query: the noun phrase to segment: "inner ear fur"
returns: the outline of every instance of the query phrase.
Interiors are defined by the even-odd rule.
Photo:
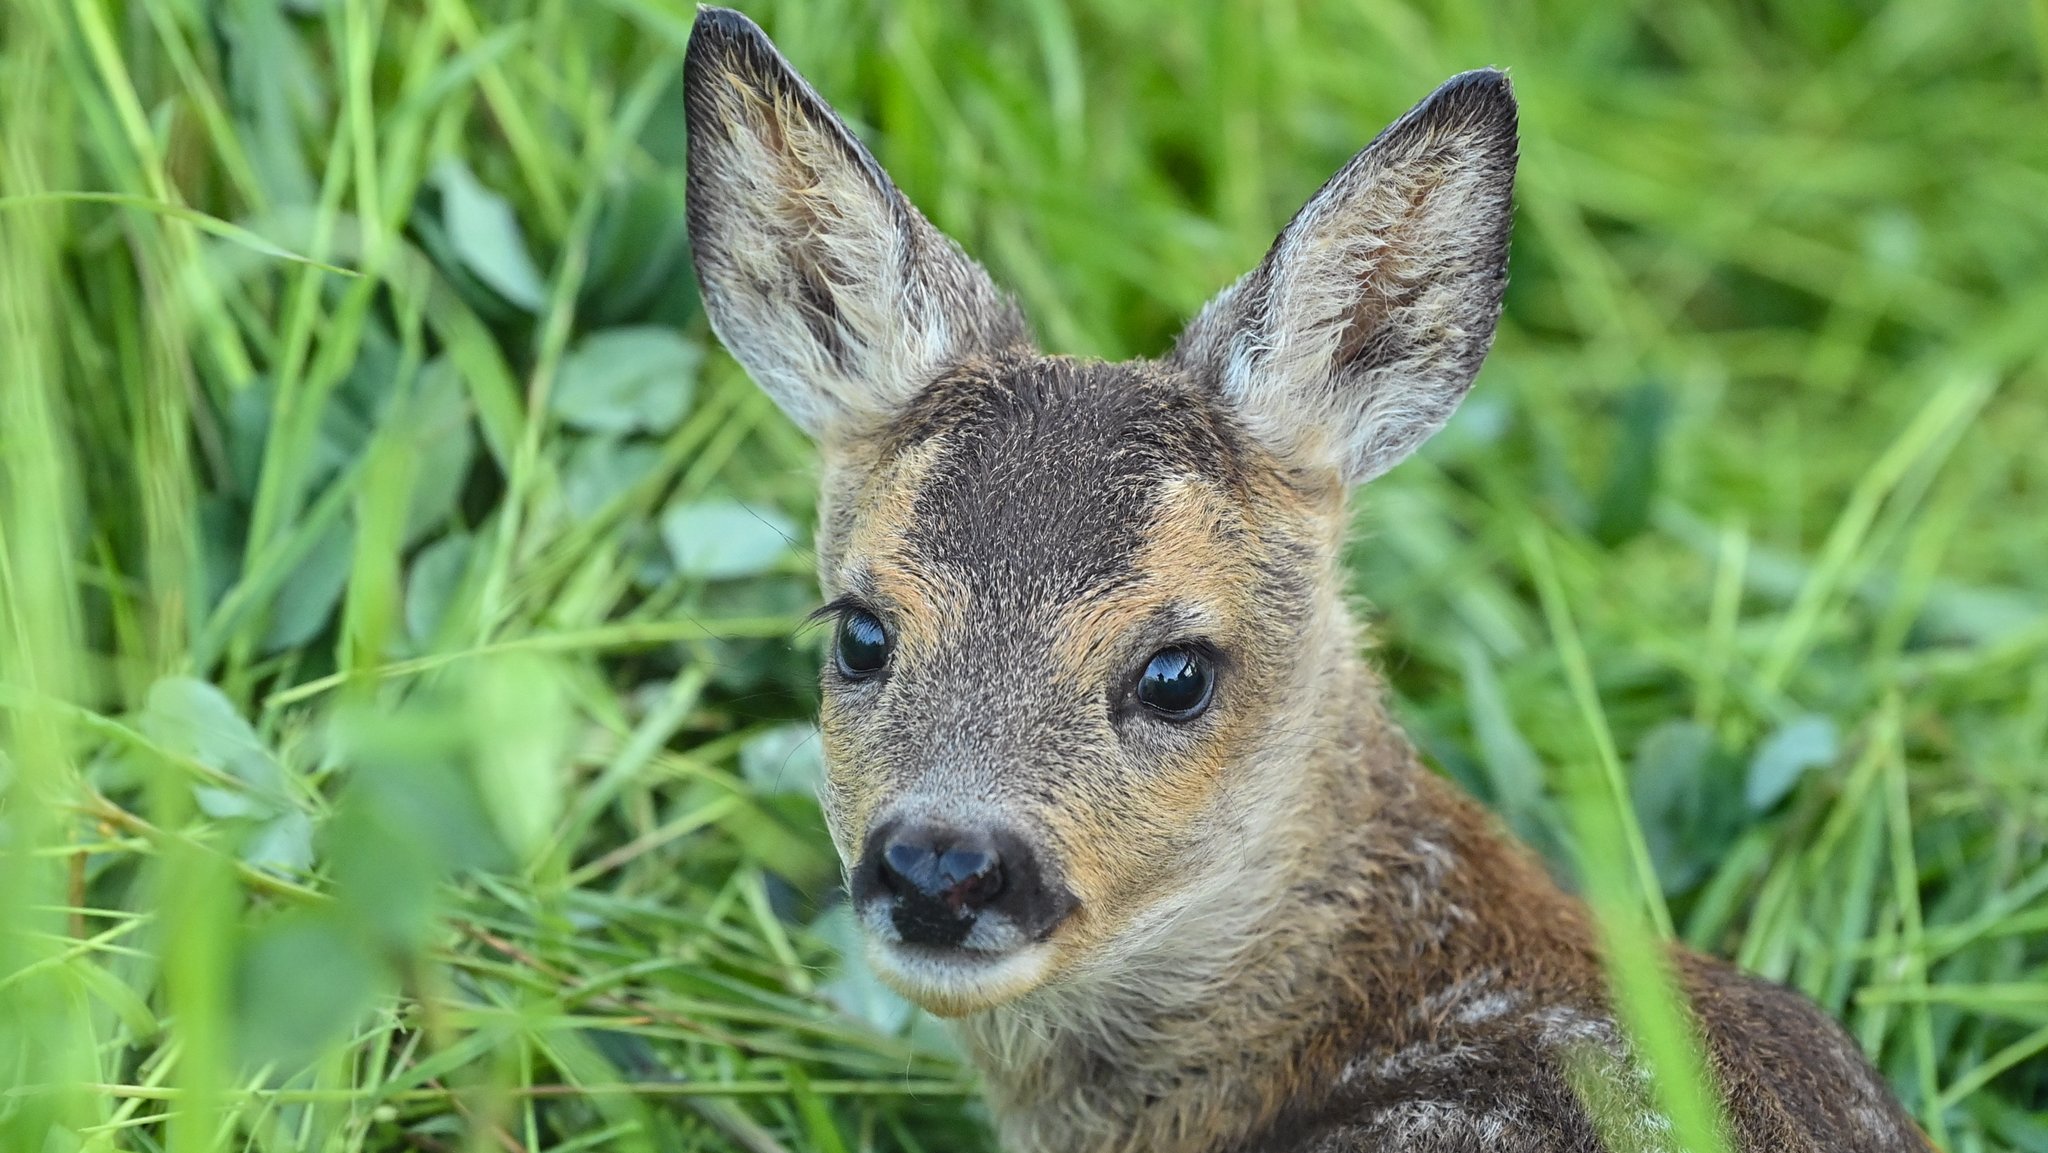
[[[1505,284],[1517,142],[1517,107],[1506,74],[1483,69],[1454,77],[1387,129],[1334,175],[1285,227],[1260,265],[1204,308],[1176,343],[1171,362],[1212,382],[1256,436],[1284,457],[1310,467],[1334,466],[1353,485],[1377,477],[1409,454],[1448,420],[1479,369],[1496,330]]]
[[[913,207],[851,131],[748,18],[726,9],[701,8],[686,55],[684,82],[688,132],[687,219],[706,312],[722,342],[794,421],[816,437],[849,420],[886,417],[951,363],[1030,343],[1023,315],[982,269]]]

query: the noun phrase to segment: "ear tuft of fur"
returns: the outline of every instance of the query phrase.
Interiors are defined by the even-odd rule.
[[[1493,68],[1480,68],[1461,73],[1446,81],[1419,105],[1381,135],[1392,132],[1411,117],[1425,115],[1443,129],[1453,129],[1479,139],[1490,137],[1494,143],[1505,146],[1512,162],[1518,127],[1518,107],[1510,79],[1505,71]]]
[[[793,419],[815,437],[843,423],[879,420],[902,406],[950,363],[1030,342],[1021,314],[979,266],[919,214],[825,101],[791,68],[760,29],[737,11],[700,8],[685,59],[684,86],[688,132],[688,220],[696,268],[708,316],[724,344]]]
[[[1176,342],[1171,362],[1212,382],[1257,437],[1288,459],[1309,467],[1334,466],[1351,484],[1373,479],[1404,458],[1447,421],[1476,374],[1493,338],[1504,292],[1517,142],[1517,109],[1510,83],[1503,72],[1481,69],[1454,77],[1374,139],[1319,190],[1281,233],[1261,265],[1210,303]]]

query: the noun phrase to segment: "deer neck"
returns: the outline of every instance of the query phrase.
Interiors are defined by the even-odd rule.
[[[1302,1088],[1335,1077],[1348,1055],[1373,1047],[1376,1024],[1493,965],[1483,926],[1504,916],[1574,918],[1570,903],[1519,851],[1503,842],[1477,807],[1424,769],[1383,706],[1381,684],[1359,657],[1342,618],[1315,684],[1278,730],[1270,756],[1292,760],[1282,771],[1245,774],[1291,787],[1231,798],[1232,819],[1245,821],[1243,858],[1211,867],[1118,953],[1012,1004],[957,1022],[961,1038],[983,1075],[1009,1153],[1191,1153],[1228,1147],[1271,1123],[1285,1102],[1301,1100]]]

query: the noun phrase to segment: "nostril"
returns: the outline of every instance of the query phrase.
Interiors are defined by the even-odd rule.
[[[942,896],[955,909],[979,909],[994,899],[1001,891],[1003,879],[999,858],[992,852],[970,849],[952,849],[939,856],[939,881],[944,886]]]
[[[899,897],[941,902],[956,914],[973,913],[994,900],[1002,891],[1003,877],[1000,859],[994,850],[970,837],[948,837],[914,833],[892,839],[883,850],[880,869],[882,884]]]
[[[886,888],[900,896],[920,891],[923,887],[931,858],[929,850],[922,846],[896,842],[887,846],[883,854],[881,875]]]

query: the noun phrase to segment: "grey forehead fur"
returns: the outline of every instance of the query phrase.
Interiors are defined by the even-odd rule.
[[[1174,477],[1200,478],[1225,487],[1237,485],[1243,465],[1241,435],[1200,386],[1146,362],[1108,364],[1019,354],[977,363],[927,388],[890,427],[895,451],[938,438],[939,447],[918,488],[910,542],[927,561],[967,577],[982,597],[1017,601],[989,606],[1014,612],[1038,604],[1064,604],[1134,578],[1133,555],[1144,541],[1161,486]]]

